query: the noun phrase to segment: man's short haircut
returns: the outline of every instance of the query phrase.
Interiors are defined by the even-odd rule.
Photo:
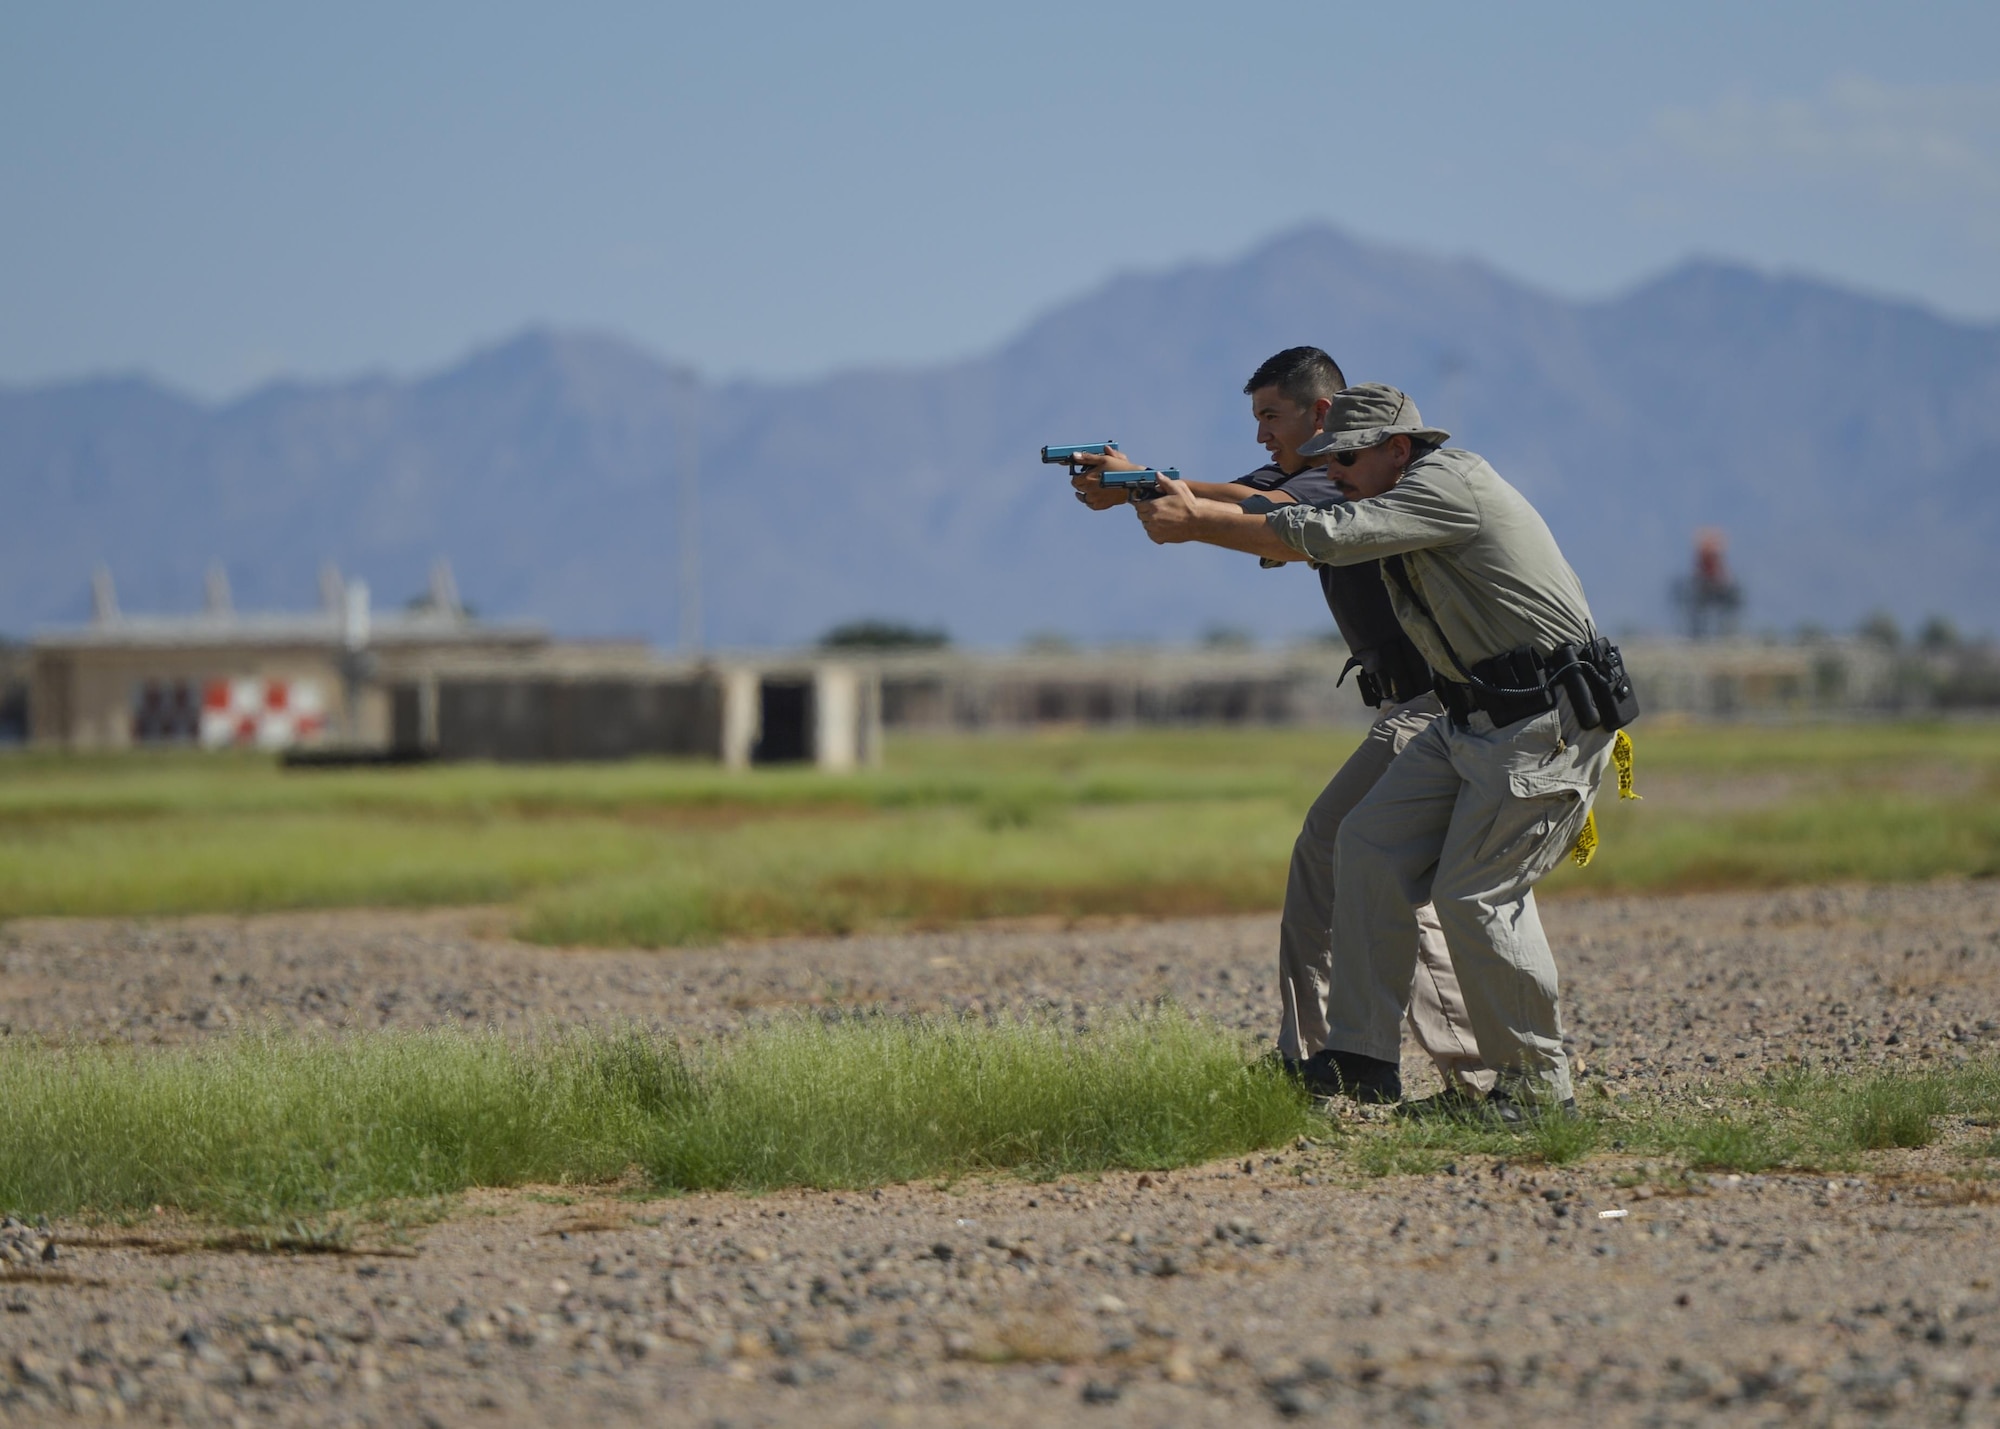
[[[1348,385],[1338,364],[1324,351],[1316,347],[1301,346],[1286,349],[1266,360],[1252,375],[1243,390],[1247,395],[1265,387],[1276,387],[1283,396],[1300,408],[1309,407],[1318,399],[1332,397]]]

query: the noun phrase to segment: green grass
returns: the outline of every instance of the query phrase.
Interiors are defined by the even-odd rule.
[[[1042,1178],[1118,1169],[1171,1169],[1328,1134],[1344,1163],[1363,1176],[1430,1174],[1473,1155],[1563,1166],[1605,1151],[1664,1158],[1692,1172],[1861,1169],[1882,1152],[1931,1146],[1958,1117],[1990,1121],[2000,1102],[2000,1061],[1848,1079],[1800,1072],[1706,1091],[1702,1101],[1640,1103],[1537,1118],[1513,1131],[1464,1120],[1389,1121],[1332,1129],[1267,1062],[1248,1063],[1238,1034],[1165,1010],[1107,1019],[1086,1030],[1033,1020],[784,1017],[690,1048],[652,1034],[577,1032],[531,1039],[449,1030],[326,1038],[250,1034],[170,1049],[0,1041],[0,1210],[19,1215],[136,1214],[163,1205],[226,1223],[282,1228],[297,1241],[341,1233],[356,1218],[390,1218],[472,1188],[625,1183],[647,1195],[696,1190],[832,1189],[1000,1172]],[[1978,1132],[1961,1149],[1973,1157],[1994,1155],[1991,1136]]]
[[[1299,1094],[1265,1066],[1246,1065],[1238,1036],[1167,1011],[1075,1031],[1038,1023],[867,1018],[833,1023],[784,1018],[691,1051],[647,1034],[574,1034],[532,1041],[453,1031],[321,1039],[251,1035],[171,1050],[0,1042],[0,1208],[16,1214],[130,1213],[161,1205],[240,1224],[293,1224],[476,1188],[542,1183],[603,1184],[640,1172],[655,1191],[855,1186],[1001,1170],[1048,1176],[1120,1167],[1165,1168],[1269,1146],[1310,1128],[1313,1115]]]
[[[657,856],[657,844],[642,832],[611,821],[568,820],[558,829],[531,821],[476,819],[444,827],[397,818],[283,811],[251,817],[194,813],[159,820],[49,821],[30,829],[0,825],[0,914],[115,915],[256,911],[329,906],[439,906],[503,901],[542,888],[637,868]]]
[[[1774,1166],[1826,1168],[1853,1164],[1862,1153],[1898,1149],[1919,1149],[1933,1144],[1946,1117],[1989,1115],[2000,1098],[2000,1064],[1977,1060],[1956,1066],[1843,1075],[1797,1070],[1774,1075],[1737,1089],[1728,1110],[1665,1117],[1649,1136],[1654,1145],[1681,1153],[1694,1167],[1756,1172]]]
[[[1924,1147],[1932,1143],[1938,1118],[1949,1108],[1949,1088],[1940,1077],[1925,1077],[1896,1080],[1875,1078],[1850,1096],[1841,1127],[1847,1141],[1859,1150]]]
[[[1802,797],[1781,807],[1705,818],[1678,812],[1598,806],[1603,849],[1589,870],[1560,869],[1548,881],[1548,891],[1663,892],[1739,888],[1769,888],[1836,881],[1905,882],[1947,877],[1990,877],[2000,874],[2000,802],[1986,791],[1975,797],[1923,797],[1862,793]]]
[[[2000,1061],[1975,1061],[1952,1067],[1848,1075],[1795,1071],[1747,1082],[1703,1087],[1700,1095],[1607,1105],[1586,1101],[1577,1117],[1544,1117],[1515,1132],[1495,1130],[1472,1118],[1393,1122],[1367,1128],[1344,1143],[1348,1162],[1365,1175],[1428,1174],[1469,1156],[1484,1155],[1565,1164],[1609,1148],[1630,1155],[1661,1156],[1690,1171],[1757,1173],[1779,1169],[1824,1170],[1861,1168],[1870,1153],[1931,1146],[1954,1117],[1990,1122],[2000,1118]],[[1974,1157],[2000,1155],[2000,1137],[1974,1136],[1964,1147]]]
[[[1810,1160],[1819,1165],[1825,1158],[1805,1156],[1801,1141],[1787,1128],[1769,1118],[1724,1114],[1663,1119],[1659,1125],[1641,1131],[1634,1139],[1647,1150],[1664,1151],[1677,1156],[1693,1169],[1757,1173]]]
[[[540,892],[525,901],[519,930],[530,939],[553,943],[673,945],[713,939],[801,932],[842,933],[885,924],[937,927],[978,919],[1036,914],[1198,914],[1271,908],[1282,900],[1284,867],[1295,832],[1277,799],[1235,799],[1188,811],[1146,806],[1075,806],[1043,811],[1032,819],[996,822],[985,809],[919,808],[893,818],[835,821],[790,820],[751,824],[684,839],[670,859]]]
[[[1356,729],[1235,732],[1206,728],[1101,734],[1079,733],[896,738],[885,768],[835,778],[797,765],[733,772],[706,761],[653,759],[553,765],[448,764],[411,767],[285,771],[269,755],[159,751],[109,755],[15,753],[0,757],[0,821],[157,818],[183,814],[357,813],[463,817],[702,814],[724,811],[743,816],[827,808],[898,809],[932,805],[999,806],[1194,801],[1287,794],[1323,779],[1356,743]]]
[[[1341,1144],[1346,1162],[1366,1176],[1429,1175],[1470,1156],[1482,1155],[1562,1166],[1588,1157],[1605,1139],[1606,1124],[1590,1114],[1533,1114],[1519,1127],[1503,1128],[1486,1123],[1474,1110],[1455,1115],[1393,1119],[1353,1130]]]
[[[1085,1034],[1036,1023],[916,1022],[881,1018],[836,1024],[786,1023],[698,1059],[694,1076],[707,1092],[655,1142],[645,1164],[657,1185],[690,1188],[840,1187],[1007,1168],[1045,1177],[1110,1168],[1164,1169],[1269,1146],[1311,1130],[1315,1120],[1304,1099],[1269,1067],[1246,1063],[1237,1038],[1173,1013],[1114,1019]]]
[[[1204,914],[1276,907],[1298,819],[1358,736],[1357,730],[1201,730],[894,739],[885,769],[837,777],[797,768],[736,773],[688,762],[284,772],[267,758],[194,754],[75,758],[37,754],[0,758],[0,918],[52,914],[131,915],[373,905],[512,904],[520,933],[543,942],[666,946],[725,938],[959,923],[989,917]],[[1590,870],[1558,869],[1545,886],[1549,895],[1777,886],[1835,880],[1899,881],[2000,875],[2000,724],[1652,728],[1637,726],[1640,802],[1599,801],[1603,848]]]

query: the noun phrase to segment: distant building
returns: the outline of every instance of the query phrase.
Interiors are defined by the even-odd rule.
[[[428,598],[402,611],[372,611],[364,586],[325,574],[319,613],[272,615],[234,612],[221,574],[212,573],[204,612],[172,617],[122,615],[107,573],[96,581],[96,618],[85,627],[41,633],[28,649],[27,726],[36,745],[77,750],[184,747],[268,749],[506,761],[609,759],[639,755],[713,758],[730,766],[807,761],[835,771],[879,762],[883,728],[946,731],[1202,724],[1285,726],[1364,722],[1371,714],[1339,679],[1344,653],[1337,645],[984,653],[940,649],[723,655],[699,661],[665,659],[639,642],[554,641],[539,625],[479,621],[463,611],[441,567]],[[1751,719],[1894,712],[1993,705],[2000,680],[1980,650],[1918,660],[1868,640],[1767,641],[1713,638],[1628,640],[1624,652],[1648,717]]]
[[[679,663],[663,660],[640,642],[556,642],[540,625],[477,621],[459,603],[448,567],[438,564],[428,596],[405,610],[375,611],[365,586],[323,571],[318,613],[253,614],[234,611],[222,573],[210,572],[205,610],[186,616],[125,616],[108,572],[96,573],[90,625],[40,633],[30,646],[27,704],[30,739],[38,746],[82,751],[180,747],[306,750],[504,760],[606,759],[642,755],[709,757],[731,764],[806,761],[834,771],[876,761],[880,746],[880,690],[869,667],[848,659],[808,656]]]
[[[889,729],[985,729],[1041,725],[1116,726],[1175,724],[1307,725],[1364,722],[1372,717],[1349,682],[1337,684],[1345,653],[1338,646],[1301,645],[1283,649],[1181,649],[1032,653],[1002,655],[944,652],[883,656],[879,662],[884,720]],[[1756,719],[1909,712],[1932,702],[1923,685],[1872,641],[1839,638],[1797,643],[1744,639],[1641,638],[1620,643],[1646,715],[1651,718]]]
[[[26,646],[0,639],[0,747],[20,744],[28,738],[28,701],[30,654]]]
[[[1366,715],[1350,681],[1343,690],[1338,684],[1345,652],[1336,646],[1317,644],[1271,649],[1218,646],[1195,648],[1072,650],[1041,648],[1014,655],[940,650],[877,655],[884,723],[894,728],[977,729],[1045,725],[1113,725],[1204,724],[1297,725],[1353,721]]]
[[[538,626],[479,623],[467,617],[450,591],[449,572],[440,566],[431,599],[415,610],[372,611],[365,585],[346,582],[332,569],[321,574],[322,608],[315,613],[241,613],[234,609],[220,571],[210,571],[205,609],[187,616],[126,615],[120,611],[109,571],[100,570],[93,580],[93,618],[87,626],[43,632],[32,643],[29,707],[33,742],[83,751],[166,746],[286,748],[338,740],[359,745],[385,744],[389,737],[392,686],[444,657],[468,654],[520,658],[549,647],[549,635]]]
[[[1740,638],[1686,639],[1652,638],[1621,643],[1645,716],[1656,721],[1677,718],[1756,720],[1904,713],[1917,708],[1917,696],[1906,671],[1871,642],[1844,637],[1794,642]]]

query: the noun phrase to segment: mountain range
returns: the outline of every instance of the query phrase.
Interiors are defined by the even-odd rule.
[[[110,566],[126,611],[194,609],[210,562],[224,562],[240,608],[307,608],[323,561],[368,579],[379,600],[416,594],[440,554],[481,613],[538,619],[568,635],[634,634],[671,644],[680,625],[683,461],[695,453],[704,638],[716,647],[796,644],[863,615],[945,627],[962,643],[999,646],[1045,631],[1083,640],[1184,640],[1217,626],[1288,639],[1328,628],[1311,578],[1217,550],[1151,547],[1127,511],[1091,514],[1071,501],[1062,470],[1037,464],[1040,444],[1117,438],[1133,456],[1221,480],[1261,464],[1241,384],[1264,356],[1299,342],[1326,346],[1354,379],[1393,382],[1528,495],[1546,515],[1608,629],[1663,628],[1697,527],[1725,530],[1752,628],[1847,627],[1876,609],[1910,622],[1934,612],[1989,631],[2000,593],[2000,330],[1806,279],[1694,261],[1609,301],[1571,302],[1478,265],[1390,249],[1317,226],[1282,235],[1241,258],[1119,278],[1038,318],[994,352],[924,368],[859,370],[801,382],[712,381],[611,336],[534,329],[425,377],[275,383],[229,403],[204,404],[144,377],[108,377],[0,390],[0,632],[84,619],[93,566]]]

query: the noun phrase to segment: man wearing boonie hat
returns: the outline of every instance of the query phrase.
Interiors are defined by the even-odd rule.
[[[1488,1101],[1502,1119],[1517,1120],[1528,1103],[1572,1101],[1570,1071],[1563,1047],[1555,964],[1531,892],[1579,837],[1612,754],[1614,731],[1638,713],[1615,646],[1599,638],[1580,584],[1537,511],[1479,455],[1441,446],[1449,434],[1424,423],[1412,399],[1394,387],[1365,383],[1337,394],[1319,435],[1300,447],[1302,455],[1327,454],[1346,503],[1322,507],[1286,505],[1261,515],[1197,497],[1174,483],[1137,513],[1155,542],[1199,541],[1283,561],[1306,559],[1337,567],[1381,560],[1399,620],[1440,677],[1438,692],[1449,713],[1411,741],[1343,822],[1338,836],[1327,1040],[1345,1080],[1360,1088],[1394,1083],[1402,1012],[1416,958],[1415,906],[1429,900],[1437,909],[1482,1058],[1501,1075]]]
[[[1376,712],[1371,728],[1307,811],[1292,852],[1279,930],[1277,1056],[1315,1093],[1353,1092],[1371,1100],[1394,1100],[1401,1087],[1355,1087],[1344,1080],[1326,1043],[1325,1001],[1334,963],[1329,943],[1338,831],[1342,821],[1405,745],[1444,712],[1433,691],[1434,675],[1397,620],[1377,562],[1345,567],[1315,566],[1323,596],[1349,650],[1362,700]],[[1347,384],[1336,361],[1317,347],[1292,347],[1267,358],[1243,385],[1270,463],[1230,483],[1188,483],[1194,494],[1265,511],[1290,502],[1322,504],[1344,500],[1331,481],[1325,458],[1300,456],[1300,446],[1319,434],[1326,414]],[[1426,904],[1418,907],[1418,953],[1407,1001],[1407,1024],[1433,1062],[1448,1092],[1462,1100],[1490,1084],[1494,1075],[1482,1064],[1436,913]],[[1103,488],[1101,472],[1139,468],[1120,453],[1078,456],[1072,484],[1082,502],[1100,511],[1125,502],[1125,491]]]

